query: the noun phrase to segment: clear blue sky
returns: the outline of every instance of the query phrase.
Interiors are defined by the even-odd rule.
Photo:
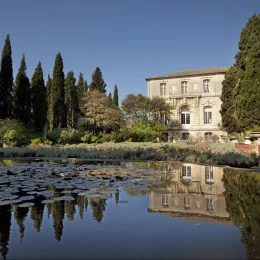
[[[23,53],[26,57],[27,71],[30,79],[39,59],[42,63],[45,80],[48,73],[52,74],[56,53],[61,52],[64,63],[64,73],[73,70],[77,79],[79,72],[82,72],[89,83],[95,67],[100,67],[107,85],[107,91],[113,92],[114,83],[118,85],[120,100],[130,93],[147,95],[145,77],[154,76],[184,70],[217,67],[225,67],[233,64],[238,44],[240,33],[251,15],[260,12],[260,0],[220,0],[216,1],[206,0],[156,0],[101,0],[97,1],[79,0],[15,0],[0,0],[0,46],[2,50],[6,34],[10,32],[13,55],[13,65],[15,78]]]

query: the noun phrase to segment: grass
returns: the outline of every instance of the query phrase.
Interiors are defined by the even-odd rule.
[[[254,155],[244,155],[237,151],[233,145],[234,144],[207,143],[190,145],[184,142],[180,142],[178,143],[108,143],[93,145],[82,144],[78,145],[55,146],[49,147],[42,147],[35,149],[27,147],[23,148],[12,148],[0,149],[0,158],[27,158],[31,157],[36,158],[74,158],[96,160],[94,159],[106,160],[110,159],[114,160],[143,161],[179,161],[215,165],[227,165],[232,167],[249,168],[258,165],[258,157]]]

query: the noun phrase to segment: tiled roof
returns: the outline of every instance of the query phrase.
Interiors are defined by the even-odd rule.
[[[146,80],[155,79],[171,78],[178,77],[195,76],[200,75],[217,74],[222,74],[227,72],[229,68],[227,67],[225,68],[212,68],[206,69],[192,70],[177,72],[169,74],[164,74],[166,75],[152,77],[146,78]]]

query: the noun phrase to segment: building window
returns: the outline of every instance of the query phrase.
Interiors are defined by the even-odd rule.
[[[182,133],[182,140],[189,140],[190,134],[188,133]]]
[[[211,166],[206,166],[205,169],[205,177],[206,183],[214,183],[213,167]]]
[[[212,212],[214,208],[213,199],[206,199],[206,208],[208,212]]]
[[[162,203],[163,207],[169,207],[169,194],[162,194]]]
[[[164,95],[165,97],[166,93],[166,83],[160,83],[160,95],[163,96]]]
[[[205,93],[209,93],[210,91],[210,81],[211,80],[207,79],[203,81],[204,91]]]
[[[205,141],[207,141],[212,140],[212,133],[211,132],[207,132],[203,135],[205,136]]]
[[[181,93],[183,94],[187,94],[187,83],[189,82],[185,81],[182,81],[181,84]]]
[[[190,202],[189,197],[185,196],[184,199],[184,209],[187,210],[191,208],[190,206]]]
[[[185,108],[184,106],[181,110],[181,124],[190,124],[190,112],[189,108],[185,106]]]
[[[204,124],[212,124],[212,108],[211,106],[208,106],[204,107]]]
[[[191,166],[182,166],[182,176],[185,177],[191,177]]]

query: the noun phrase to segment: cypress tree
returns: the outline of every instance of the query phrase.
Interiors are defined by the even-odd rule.
[[[105,89],[107,85],[106,84],[103,79],[103,76],[101,71],[99,67],[97,67],[93,73],[92,76],[92,81],[89,87],[89,89],[90,91],[97,90],[101,92],[102,93],[106,93],[106,89]]]
[[[51,121],[51,100],[52,102],[51,94],[52,90],[51,92],[52,86],[52,80],[49,74],[48,75],[48,79],[46,85],[46,93],[47,109],[47,120],[49,125]]]
[[[10,36],[9,33],[6,37],[4,47],[2,53],[1,63],[0,70],[0,119],[4,119],[8,117],[11,113],[11,104],[13,80],[12,56],[12,53],[10,40]]]
[[[114,90],[113,101],[112,102],[114,105],[118,107],[119,106],[118,101],[118,90],[117,85],[115,85]]]
[[[75,128],[77,125],[78,113],[79,109],[79,105],[77,89],[75,83],[76,83],[76,79],[74,78],[74,74],[71,70],[67,75],[66,77],[65,84],[65,100],[67,115],[67,126],[70,127]]]
[[[111,105],[113,101],[112,98],[112,93],[110,91],[108,96],[109,100],[109,102]]]
[[[236,85],[237,75],[237,71],[236,67],[232,66],[227,73],[226,72],[225,78],[222,84],[223,85],[221,99],[222,103],[220,112],[222,117],[222,125],[225,130],[229,133],[236,132],[240,132],[241,130],[238,124],[237,118],[235,110],[235,93],[234,93]]]
[[[32,105],[32,117],[33,123],[36,128],[42,131],[46,123],[47,113],[47,105],[46,92],[46,88],[44,83],[42,65],[41,67],[41,62],[39,62],[32,77],[31,84]]]
[[[14,117],[25,124],[29,124],[31,117],[31,98],[30,83],[29,79],[26,74],[26,67],[25,56],[23,55],[18,73],[17,75],[13,92],[13,113]]]
[[[240,38],[238,55],[237,53],[236,58],[236,67],[238,68],[237,75],[237,82],[235,90],[235,107],[238,119],[239,124],[242,128],[244,130],[252,129],[260,126],[260,115],[259,111],[260,103],[260,32],[260,15],[254,14],[249,20],[244,29],[242,30]]]
[[[83,75],[81,72],[79,75],[79,79],[77,85],[77,94],[79,103],[79,107],[81,108],[83,104],[83,95],[85,91],[84,87],[85,87]]]
[[[51,108],[51,113],[50,126],[51,130],[58,127],[61,128],[66,127],[66,121],[67,123],[66,114],[66,107],[64,103],[64,81],[63,62],[62,57],[60,53],[58,53],[56,57],[55,62],[53,73],[52,83]]]
[[[89,89],[89,87],[86,80],[84,82],[84,92],[87,92]]]

